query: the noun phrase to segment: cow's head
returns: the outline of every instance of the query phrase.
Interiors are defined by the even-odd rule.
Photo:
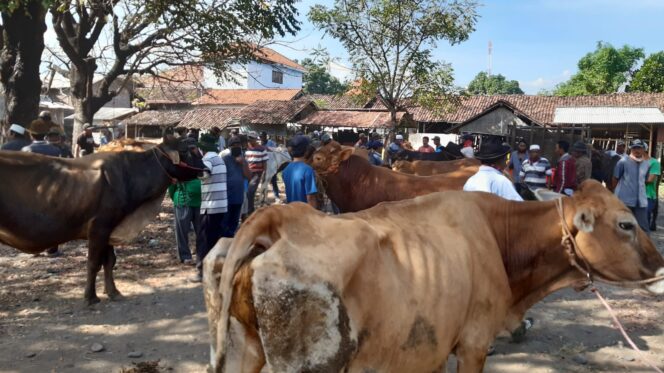
[[[193,140],[185,137],[176,137],[168,135],[163,138],[163,142],[158,147],[158,153],[167,158],[171,162],[162,162],[162,164],[169,175],[170,176],[180,181],[188,181],[203,176],[205,166],[202,161],[202,157],[197,149]]]
[[[350,147],[344,147],[335,141],[332,141],[318,149],[314,154],[312,158],[311,165],[316,172],[324,174],[329,173],[335,173],[338,169],[340,163],[348,159],[353,154],[354,149]]]
[[[573,224],[577,231],[576,239],[581,253],[591,266],[593,274],[606,279],[616,281],[626,281],[643,280],[655,276],[664,275],[664,259],[648,236],[639,226],[631,211],[617,198],[599,183],[593,180],[584,182],[572,198],[575,206],[573,216],[567,216],[568,224]],[[647,290],[657,294],[664,294],[664,280],[645,286]]]

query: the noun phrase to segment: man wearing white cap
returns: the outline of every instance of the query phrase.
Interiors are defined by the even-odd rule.
[[[520,180],[532,191],[543,188],[548,188],[548,184],[547,177],[551,177],[552,173],[550,162],[547,159],[540,156],[541,149],[539,145],[535,144],[532,144],[529,149],[528,157],[522,164],[520,172]]]
[[[403,135],[399,134],[397,134],[394,138],[393,142],[390,143],[387,149],[390,159],[396,154],[400,151],[403,150]]]
[[[9,141],[1,146],[0,150],[21,151],[22,148],[30,144],[31,140],[26,137],[26,129],[18,124],[12,124],[9,129],[9,137],[8,135]]]

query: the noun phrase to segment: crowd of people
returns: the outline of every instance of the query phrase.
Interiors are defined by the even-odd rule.
[[[571,144],[562,139],[556,145],[555,153],[558,159],[554,173],[551,163],[541,155],[541,147],[537,144],[528,145],[525,141],[520,141],[513,153],[509,145],[492,142],[482,146],[475,156],[482,164],[478,172],[468,180],[464,187],[465,191],[483,191],[493,193],[510,200],[522,201],[524,194],[542,189],[550,189],[557,193],[571,196],[581,183],[592,178],[602,181],[597,173],[593,173],[593,165],[589,156],[590,150],[586,144],[580,141]],[[628,154],[624,142],[619,142],[615,151],[609,150],[606,155],[620,157],[612,171],[611,181],[606,185],[633,213],[640,227],[646,232],[655,229],[658,178],[661,174],[661,165],[657,159],[650,157],[647,144],[638,138],[631,142]]]

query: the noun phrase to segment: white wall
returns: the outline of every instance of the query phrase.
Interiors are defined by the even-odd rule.
[[[247,89],[247,71],[242,65],[238,64],[234,64],[231,68],[235,73],[235,77],[237,82],[230,80],[219,80],[215,74],[213,73],[211,69],[205,68],[203,70],[203,87],[210,89]]]
[[[254,62],[248,64],[247,68],[249,76],[247,89],[267,89],[271,88],[292,89],[301,89],[303,73],[299,71],[282,66],[271,65]],[[282,71],[283,75],[283,84],[272,83],[272,70]]]

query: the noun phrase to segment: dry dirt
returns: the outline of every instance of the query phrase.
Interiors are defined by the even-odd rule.
[[[118,260],[115,272],[117,285],[126,298],[119,302],[109,302],[102,293],[101,275],[97,286],[102,302],[91,308],[83,306],[82,295],[85,278],[86,249],[83,241],[63,245],[64,256],[59,258],[33,257],[7,247],[0,247],[0,372],[204,372],[209,361],[207,323],[201,285],[186,282],[195,269],[180,264],[176,259],[171,205],[165,203],[163,211],[133,244],[117,248]],[[524,343],[514,344],[502,338],[496,342],[496,354],[488,358],[485,372],[650,372],[635,353],[623,345],[619,332],[613,328],[609,315],[591,293],[566,290],[553,295],[541,302],[527,314],[536,320]],[[645,350],[650,359],[664,368],[664,297],[652,297],[640,291],[603,288],[604,292],[639,347]],[[664,250],[664,226],[652,236]],[[102,352],[91,351],[93,344],[101,344]]]

